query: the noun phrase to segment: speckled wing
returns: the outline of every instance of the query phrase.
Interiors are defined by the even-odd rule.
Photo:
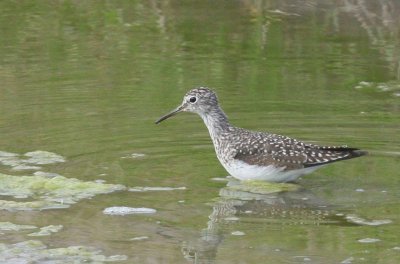
[[[285,167],[285,170],[293,170],[308,167],[318,166],[341,160],[349,159],[361,156],[366,154],[366,152],[344,146],[337,147],[333,146],[321,146],[305,143],[292,138],[273,134],[257,133],[255,134],[249,134],[247,139],[250,144],[239,144],[236,148],[236,152],[234,159],[240,160],[247,163],[246,164],[264,166],[273,165],[277,167]]]
[[[262,166],[274,165],[276,167],[285,167],[285,170],[299,169],[304,168],[303,164],[307,159],[305,152],[305,145],[304,143],[291,138],[279,135],[262,133],[254,133],[246,135],[249,137],[246,140],[248,144],[241,143],[236,146],[236,154],[233,159],[240,160],[248,164]]]
[[[346,160],[366,155],[368,153],[365,151],[363,151],[356,148],[352,148],[345,146],[322,146],[310,145],[310,147],[306,147],[305,152],[307,156],[307,160],[303,163],[304,167],[310,167],[322,165],[342,160]]]

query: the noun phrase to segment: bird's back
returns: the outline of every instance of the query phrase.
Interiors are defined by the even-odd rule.
[[[281,168],[286,171],[319,166],[334,162],[353,158],[365,155],[367,152],[354,148],[350,148],[346,146],[322,146],[306,143],[286,136],[252,131],[240,128],[232,127],[222,138],[220,144],[222,149],[225,153],[229,153],[229,161],[238,160],[250,165],[265,166],[273,165],[274,167]]]

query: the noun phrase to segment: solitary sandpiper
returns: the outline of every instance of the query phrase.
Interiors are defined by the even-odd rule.
[[[350,159],[362,156],[367,154],[367,152],[356,148],[352,148],[345,146],[321,146],[313,144],[309,144],[292,138],[280,135],[254,131],[250,131],[242,128],[235,127],[230,124],[226,115],[218,104],[218,100],[215,92],[205,87],[201,87],[190,90],[184,97],[182,104],[172,111],[165,115],[155,122],[157,124],[166,119],[180,112],[190,112],[197,113],[203,120],[208,129],[210,135],[215,148],[215,151],[220,162],[230,175],[240,180],[261,180],[277,182],[286,182],[293,181],[300,176],[306,174],[310,173],[320,167],[333,162]]]

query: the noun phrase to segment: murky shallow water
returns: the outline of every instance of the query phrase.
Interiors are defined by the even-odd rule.
[[[2,31],[0,50],[0,174],[1,180],[0,261],[11,263],[28,263],[29,259],[41,263],[71,263],[116,261],[124,263],[259,263],[396,263],[400,262],[399,219],[400,96],[398,14],[400,7],[396,1],[337,1],[336,6],[320,1],[285,1],[147,2],[21,2],[3,1],[1,5],[0,23]],[[195,85],[207,85],[216,89],[224,109],[234,124],[251,129],[274,132],[321,144],[347,144],[369,150],[371,156],[331,165],[301,179],[294,185],[272,185],[255,192],[232,181],[217,161],[206,129],[198,116],[183,114],[158,126],[153,123],[158,117],[179,104],[184,93]],[[130,215],[108,215],[103,211],[114,206],[135,208]]]

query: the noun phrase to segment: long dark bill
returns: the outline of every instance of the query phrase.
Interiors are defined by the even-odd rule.
[[[169,118],[170,117],[171,117],[182,111],[183,107],[181,106],[178,107],[169,113],[163,116],[156,121],[155,124],[158,124],[164,120]]]

